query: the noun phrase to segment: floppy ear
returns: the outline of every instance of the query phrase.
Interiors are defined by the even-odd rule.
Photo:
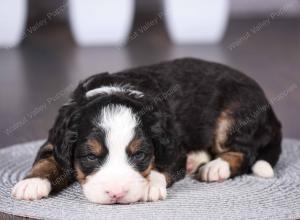
[[[184,177],[185,173],[186,155],[182,146],[180,142],[178,142],[178,137],[173,123],[169,114],[167,113],[163,113],[159,111],[154,111],[152,121],[154,122],[150,128],[151,136],[154,146],[155,163],[155,167],[161,172],[167,173],[170,181],[169,185],[172,185],[172,183]]]
[[[72,169],[73,154],[74,148],[77,141],[78,132],[77,134],[78,126],[78,121],[80,117],[80,111],[79,107],[74,101],[68,104],[61,107],[53,127],[49,132],[49,142],[54,146],[53,153],[55,159],[62,168],[70,170]]]

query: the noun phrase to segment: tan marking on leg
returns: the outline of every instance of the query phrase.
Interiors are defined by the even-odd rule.
[[[31,170],[30,169],[29,176],[39,177],[42,178],[46,178],[51,179],[51,176],[55,176],[59,171],[59,169],[58,165],[55,160],[53,156],[51,156],[48,158],[39,160],[37,163],[35,163]]]
[[[228,138],[229,132],[230,134],[230,129],[231,129],[234,122],[232,117],[232,113],[230,110],[226,110],[222,112],[221,113],[216,122],[215,134],[214,141],[213,152],[217,154],[223,153],[227,151],[228,151],[228,149],[225,145]]]
[[[153,162],[151,162],[148,167],[147,169],[142,172],[141,173],[142,176],[145,177],[146,177],[150,174],[151,170],[153,170],[154,167]]]
[[[239,173],[240,169],[241,168],[244,161],[244,157],[245,157],[244,153],[238,152],[225,152],[227,153],[220,154],[219,157],[228,162],[230,167],[231,175],[232,176],[237,175],[235,174]]]
[[[63,171],[59,165],[58,165],[53,156],[49,156],[51,157],[44,159],[39,160],[41,161],[36,162],[26,177],[27,178],[38,177],[44,179],[48,179],[50,182],[53,188],[53,190],[57,190],[62,188],[68,185],[68,173],[63,172]]]

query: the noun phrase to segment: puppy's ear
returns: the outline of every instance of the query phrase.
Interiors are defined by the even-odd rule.
[[[71,102],[61,107],[53,127],[49,132],[49,142],[53,144],[54,147],[53,152],[55,159],[63,169],[72,169],[73,154],[75,145],[77,141],[78,133],[78,123],[80,116],[80,111],[79,107],[75,102]]]
[[[172,185],[172,183],[184,177],[185,173],[185,168],[186,158],[184,150],[180,143],[178,141],[178,137],[176,133],[174,125],[169,114],[167,113],[163,113],[159,111],[154,111],[152,117],[152,122],[155,122],[150,126],[150,131],[153,143],[154,144],[155,166],[158,170],[158,171],[163,172],[167,174],[170,181],[167,185]]]

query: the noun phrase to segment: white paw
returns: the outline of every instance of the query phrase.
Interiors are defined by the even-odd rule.
[[[166,198],[167,194],[166,187],[149,186],[148,188],[148,192],[146,192],[144,198],[143,196],[143,201],[150,201],[154,202],[155,201],[164,200]]]
[[[149,176],[149,184],[146,189],[145,193],[142,199],[142,201],[153,201],[164,200],[167,196],[166,184],[166,180],[164,175],[156,171],[151,171],[150,175]]]
[[[197,152],[193,152],[188,154],[187,158],[186,169],[188,174],[192,174],[196,172],[198,167],[201,165],[206,163],[210,161],[210,155],[205,151],[201,151]]]
[[[216,181],[222,181],[229,178],[230,176],[230,170],[229,163],[225,161],[220,158],[216,158],[218,159],[213,160],[201,167],[200,167],[199,171],[201,180],[209,182]]]
[[[257,176],[265,178],[270,178],[274,177],[274,171],[271,165],[266,161],[262,160],[258,160],[252,167],[252,172]]]
[[[26,179],[19,182],[13,187],[11,195],[15,198],[19,200],[37,200],[48,196],[51,190],[51,185],[49,181],[50,180],[38,178],[28,178],[30,179]]]

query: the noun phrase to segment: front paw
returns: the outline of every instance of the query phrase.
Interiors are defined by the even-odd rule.
[[[30,179],[26,179],[19,182],[13,187],[11,195],[15,198],[19,200],[37,200],[48,196],[51,190],[51,185],[48,179],[34,178],[28,178]]]
[[[149,178],[149,182],[147,187],[146,188],[145,193],[142,199],[142,201],[146,201],[144,202],[150,201],[152,202],[166,199],[167,195],[166,185],[166,179],[164,175],[156,171],[151,171],[151,172],[148,178]]]
[[[204,165],[199,168],[198,174],[200,178],[200,180],[209,182],[218,181],[222,181],[229,178],[231,174],[230,171],[230,167],[228,163],[220,158],[218,158],[216,159],[211,161]]]
[[[144,196],[142,200],[143,201],[148,202],[146,201],[153,202],[166,199],[167,193],[166,187],[160,186],[162,187],[156,186],[152,186],[150,185],[146,191]]]

